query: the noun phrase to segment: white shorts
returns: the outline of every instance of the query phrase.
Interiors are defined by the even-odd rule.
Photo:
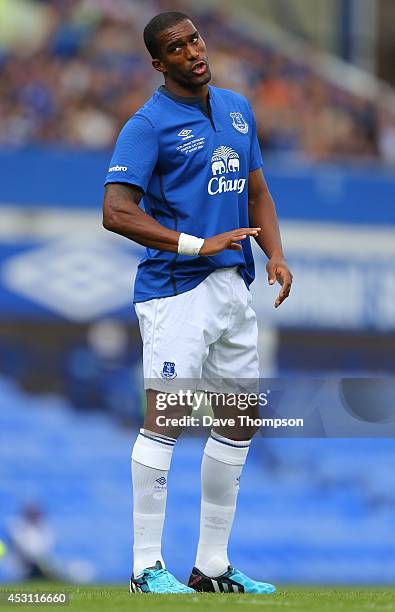
[[[251,295],[237,269],[234,267],[215,270],[195,288],[177,296],[154,299],[135,304],[143,342],[143,359],[145,388],[171,392],[177,387],[185,390],[185,380],[189,388],[218,391],[218,381],[222,379],[233,380],[244,389],[259,378],[259,362],[257,348],[257,322],[255,313],[251,305]],[[243,379],[247,385],[240,384]]]

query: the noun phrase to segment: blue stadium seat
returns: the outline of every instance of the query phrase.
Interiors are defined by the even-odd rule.
[[[390,582],[395,572],[394,561],[395,537],[393,527],[395,516],[395,499],[391,487],[395,450],[392,440],[257,439],[253,443],[244,473],[231,543],[232,562],[253,576],[259,563],[266,578],[279,581],[334,582]],[[132,444],[137,432],[121,428],[104,413],[77,413],[63,398],[52,395],[34,397],[22,392],[10,381],[0,379],[0,535],[6,533],[8,523],[17,516],[26,502],[34,500],[44,509],[56,535],[54,555],[58,566],[66,569],[75,561],[89,562],[95,569],[94,581],[127,581],[131,565],[131,502],[130,457]],[[169,566],[181,579],[185,579],[194,560],[199,528],[200,460],[206,437],[183,436],[178,442],[169,481],[168,510],[164,541],[164,548]],[[0,581],[17,578],[5,561],[0,566]]]

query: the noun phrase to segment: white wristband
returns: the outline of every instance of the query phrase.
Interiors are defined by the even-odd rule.
[[[202,246],[204,242],[204,239],[196,237],[197,236],[189,235],[184,233],[180,233],[178,244],[178,248],[177,252],[182,255],[194,256],[198,255]]]

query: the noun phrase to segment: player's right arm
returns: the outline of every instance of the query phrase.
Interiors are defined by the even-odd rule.
[[[177,252],[180,232],[168,228],[162,225],[138,206],[147,188],[158,159],[158,141],[155,129],[145,117],[140,115],[135,115],[123,128],[118,138],[107,177],[103,208],[103,226],[108,230],[119,234],[144,246],[164,251]],[[205,239],[199,253],[203,256],[214,255],[226,249],[237,250],[241,249],[240,241],[245,239],[247,235],[257,236],[260,228],[238,228],[234,230]]]
[[[111,183],[106,185],[103,209],[103,226],[108,230],[114,232],[134,241],[141,245],[155,249],[173,252],[177,252],[180,232],[168,229],[142,210],[139,206],[143,193],[137,186],[121,183]],[[240,241],[244,240],[248,235],[256,237],[261,228],[239,228],[205,239],[199,254],[202,256],[213,255],[226,249],[235,250],[241,250]]]
[[[142,245],[148,247],[173,252],[177,251],[179,236],[180,233],[167,228],[159,223],[153,218],[142,210],[139,206],[143,193],[138,187],[132,185],[119,183],[111,183],[106,185],[103,207],[103,225],[105,229],[117,233]]]

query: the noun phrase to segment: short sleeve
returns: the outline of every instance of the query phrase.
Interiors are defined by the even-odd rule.
[[[256,122],[254,114],[252,109],[249,104],[250,116],[251,120],[250,151],[250,158],[249,171],[251,172],[263,166],[263,163],[261,151],[257,135]]]
[[[123,127],[118,137],[104,184],[119,182],[129,183],[138,186],[145,192],[146,191],[158,158],[158,139],[155,129],[147,119],[141,115],[134,115]]]

